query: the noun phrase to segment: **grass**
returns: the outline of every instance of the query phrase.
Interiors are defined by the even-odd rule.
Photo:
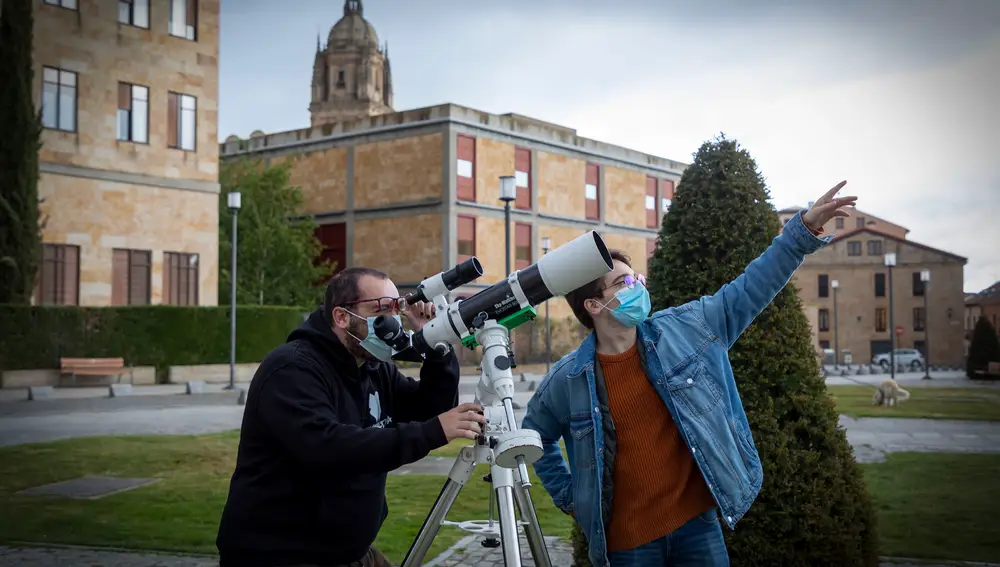
[[[0,449],[0,541],[75,544],[213,554],[220,512],[224,504],[235,455],[237,432],[198,436],[131,436],[78,439]],[[887,462],[863,465],[878,515],[882,555],[973,561],[1000,561],[1000,538],[995,537],[993,505],[1000,500],[1000,455],[924,454],[890,454]],[[441,476],[391,475],[386,483],[390,514],[376,543],[396,563],[400,563],[444,482]],[[70,500],[16,495],[16,491],[51,482],[96,474],[163,478],[162,482],[96,500]],[[461,493],[448,519],[486,519],[488,512],[488,487],[478,480],[487,472],[484,466],[473,473],[473,480]],[[555,509],[536,478],[532,495],[546,535],[569,537],[572,519]],[[442,527],[429,554],[429,560],[466,535],[453,527]],[[455,442],[434,452],[438,456],[453,457],[465,443]]]
[[[1000,421],[1000,389],[976,388],[957,388],[917,387],[908,388],[910,399],[893,407],[875,406],[871,403],[875,388],[870,386],[828,386],[827,388],[835,400],[838,412],[853,417],[884,417]]]
[[[1000,562],[1000,539],[995,522],[995,508],[1000,499],[1000,454],[956,454],[900,453],[887,455],[887,462],[863,465],[869,488],[877,513],[881,553],[888,556],[967,561]]]
[[[219,519],[227,494],[238,442],[238,431],[221,434],[196,436],[131,436],[88,438],[0,448],[0,541],[74,544],[214,554]],[[444,483],[444,476],[390,475],[386,483],[389,515],[375,544],[395,563],[400,564]],[[87,475],[163,478],[158,483],[96,500],[73,500],[15,495],[18,490]],[[454,520],[488,519],[488,487],[481,479],[489,469],[480,465],[456,501],[447,519]],[[550,499],[533,473],[532,497],[545,534],[569,538],[572,520],[553,506]],[[427,557],[431,559],[468,534],[455,528],[442,526]],[[454,456],[465,443],[454,443],[437,451]]]

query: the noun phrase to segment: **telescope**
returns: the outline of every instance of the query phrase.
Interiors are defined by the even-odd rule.
[[[535,430],[517,428],[512,402],[514,387],[512,368],[516,367],[509,339],[510,330],[536,317],[535,306],[553,297],[562,296],[610,272],[614,268],[610,253],[598,232],[590,231],[545,255],[535,264],[510,274],[504,279],[466,299],[449,303],[446,297],[449,293],[483,275],[482,265],[476,257],[469,258],[451,269],[423,280],[414,292],[406,296],[406,302],[431,301],[435,306],[436,316],[415,333],[407,334],[394,317],[380,316],[372,323],[375,335],[393,349],[393,359],[420,361],[432,354],[442,355],[458,345],[474,350],[479,344],[483,347],[480,378],[476,392],[477,401],[483,406],[487,424],[473,445],[464,447],[457,458],[440,493],[401,566],[417,567],[421,564],[441,525],[454,525],[466,531],[494,536],[498,534],[492,519],[493,497],[497,500],[500,542],[491,536],[483,542],[484,547],[502,547],[506,567],[521,567],[518,527],[523,525],[535,566],[552,567],[530,495],[527,466],[542,456],[543,450],[539,435]],[[477,464],[490,464],[490,474],[483,479],[492,484],[489,521],[448,522],[444,519]],[[514,502],[520,510],[521,521],[516,520]]]

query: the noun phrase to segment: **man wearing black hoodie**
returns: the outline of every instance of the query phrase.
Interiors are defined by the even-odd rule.
[[[384,494],[387,472],[418,460],[455,438],[475,438],[485,420],[476,404],[458,404],[459,363],[454,352],[424,360],[419,381],[403,376],[391,361],[391,349],[376,338],[371,325],[378,315],[406,316],[412,328],[419,329],[433,316],[433,304],[404,305],[387,274],[368,268],[351,268],[334,275],[327,287],[324,304],[262,361],[248,389],[237,459],[217,538],[221,567],[273,567],[298,565],[380,567],[390,564],[372,545],[388,512]]]

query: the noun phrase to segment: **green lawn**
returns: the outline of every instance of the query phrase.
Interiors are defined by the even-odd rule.
[[[22,541],[106,546],[186,552],[216,553],[215,541],[220,513],[226,499],[239,433],[232,433],[198,436],[133,436],[78,439],[0,449],[0,541]],[[392,561],[400,564],[445,481],[443,476],[390,475],[387,481],[387,496],[390,513],[376,543]],[[86,475],[163,478],[159,483],[95,500],[73,500],[35,497],[13,494],[21,489]],[[489,467],[479,466],[453,506],[448,520],[487,520],[489,487],[482,479]],[[569,537],[572,519],[556,509],[532,471],[532,497],[545,535]],[[468,534],[452,527],[442,527],[428,555],[429,560]],[[437,452],[455,455],[464,443],[456,443]]]
[[[908,388],[911,398],[893,407],[873,406],[871,402],[875,387],[857,385],[859,386],[828,386],[828,390],[835,399],[838,412],[853,417],[886,417],[1000,421],[1000,389],[978,388],[956,388],[916,387]]]
[[[78,544],[205,553],[215,553],[214,540],[235,457],[236,433],[202,436],[88,438],[0,449],[0,541]],[[1000,538],[995,538],[993,503],[1000,501],[1000,455],[891,454],[887,463],[864,465],[878,512],[883,555],[1000,562]],[[445,480],[440,476],[389,476],[388,489],[390,516],[376,542],[394,562],[400,563]],[[160,477],[162,482],[97,500],[66,500],[15,495],[16,491],[33,486],[88,475]],[[487,470],[482,466],[458,498],[449,520],[487,519],[487,485],[480,480]],[[572,519],[556,510],[536,478],[532,494],[546,535],[569,537]],[[448,526],[440,532],[427,559],[432,558],[466,534]],[[435,452],[442,456],[454,456],[465,442],[456,442]]]

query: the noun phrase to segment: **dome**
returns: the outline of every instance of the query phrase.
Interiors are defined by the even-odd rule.
[[[350,13],[341,18],[332,28],[328,37],[328,48],[336,49],[348,45],[362,46],[367,45],[377,48],[379,41],[373,26],[358,13]]]

